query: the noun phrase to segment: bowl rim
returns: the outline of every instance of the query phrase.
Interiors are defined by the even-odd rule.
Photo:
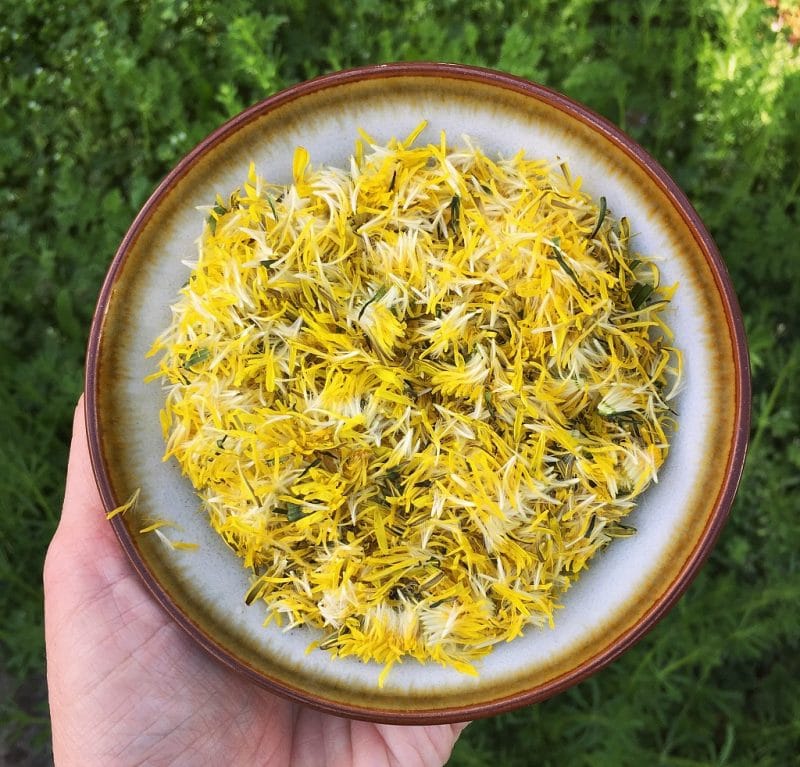
[[[175,604],[144,563],[119,515],[110,521],[121,546],[140,578],[173,620],[207,652],[233,670],[273,692],[331,714],[369,721],[402,724],[427,724],[460,722],[495,715],[550,698],[603,669],[648,633],[684,593],[713,548],[727,520],[741,478],[749,438],[751,394],[750,369],[743,318],[727,268],[713,240],[686,195],[658,162],[617,126],[584,105],[548,87],[493,69],[453,63],[417,61],[376,64],[340,70],[292,85],[256,103],[223,123],[192,149],[166,175],[140,209],[123,238],[109,266],[98,297],[89,332],[85,369],[85,416],[93,474],[106,510],[114,509],[120,502],[114,495],[103,458],[97,395],[101,340],[116,281],[127,256],[159,204],[199,158],[257,118],[291,101],[331,88],[373,79],[418,78],[467,80],[520,94],[554,107],[599,134],[630,158],[668,199],[693,236],[713,275],[732,341],[736,400],[733,409],[733,442],[720,490],[710,509],[704,529],[679,574],[631,627],[594,655],[563,674],[530,689],[475,704],[408,711],[364,707],[328,699],[261,674],[223,648]]]

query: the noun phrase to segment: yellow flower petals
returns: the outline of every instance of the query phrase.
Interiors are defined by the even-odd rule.
[[[679,387],[682,362],[663,314],[675,287],[661,288],[656,264],[631,250],[630,226],[583,193],[579,176],[523,155],[492,159],[464,139],[463,148],[450,148],[443,133],[436,144],[414,147],[423,123],[404,140],[381,145],[362,132],[348,169],[312,166],[307,150],[299,146],[292,162],[293,185],[281,186],[263,180],[251,164],[245,185],[210,209],[191,277],[173,309],[173,321],[153,346],[166,391],[161,423],[166,441],[165,458],[175,458],[200,495],[213,527],[255,574],[246,601],[265,600],[270,623],[316,627],[323,634],[313,647],[383,665],[382,684],[393,665],[410,657],[476,673],[475,663],[499,642],[510,641],[530,628],[552,626],[563,595],[596,552],[631,529],[620,525],[665,460],[673,419],[668,403]]]

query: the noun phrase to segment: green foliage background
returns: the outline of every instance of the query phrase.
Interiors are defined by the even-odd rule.
[[[450,60],[501,68],[556,88],[596,109],[626,130],[666,167],[694,203],[720,247],[737,289],[749,333],[754,388],[752,444],[743,482],[730,522],[709,562],[677,607],[637,646],[605,671],[551,701],[469,726],[450,762],[460,767],[491,765],[625,765],[781,767],[800,763],[800,332],[800,273],[798,193],[800,186],[800,55],[769,5],[758,0],[412,0],[403,4],[365,0],[274,0],[270,4],[235,0],[61,0],[17,0],[4,3],[0,21],[0,580],[2,671],[13,693],[1,706],[8,753],[46,747],[47,717],[40,684],[43,662],[40,570],[44,552],[59,515],[72,410],[82,386],[82,361],[91,314],[102,277],[129,223],[150,191],[183,154],[225,119],[270,93],[311,76],[348,66],[402,59]]]

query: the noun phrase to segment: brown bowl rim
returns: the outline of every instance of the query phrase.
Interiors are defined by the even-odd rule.
[[[88,339],[85,380],[86,422],[93,472],[106,510],[118,506],[103,461],[97,405],[98,368],[102,331],[118,273],[133,245],[160,202],[200,157],[258,117],[282,105],[315,92],[355,82],[380,78],[418,77],[470,80],[531,97],[568,114],[604,137],[636,163],[663,192],[687,225],[710,267],[723,306],[735,352],[734,441],[721,487],[700,537],[682,570],[640,619],[612,643],[570,671],[529,690],[475,704],[443,708],[402,711],[360,706],[328,699],[267,677],[226,651],[175,604],[143,562],[122,520],[118,516],[110,522],[136,572],[166,611],[200,646],[222,663],[270,691],[325,712],[368,721],[401,724],[443,724],[493,716],[552,697],[603,669],[648,633],[684,593],[713,548],[727,520],[742,475],[750,428],[751,381],[746,338],[741,311],[726,266],[713,240],[689,200],[661,165],[617,126],[585,106],[547,87],[498,70],[461,64],[419,61],[369,65],[326,74],[291,86],[259,102],[222,124],[181,159],[145,202],[124,237],[110,265],[98,297]]]

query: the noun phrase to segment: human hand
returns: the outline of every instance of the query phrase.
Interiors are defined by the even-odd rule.
[[[59,766],[165,765],[298,766],[306,767],[352,765],[418,767],[444,764],[463,725],[405,726],[375,724],[329,716],[272,694],[226,668],[206,654],[169,618],[136,576],[107,521],[91,469],[81,397],[75,415],[65,497],[60,524],[48,550],[44,573],[48,680],[55,763]]]

